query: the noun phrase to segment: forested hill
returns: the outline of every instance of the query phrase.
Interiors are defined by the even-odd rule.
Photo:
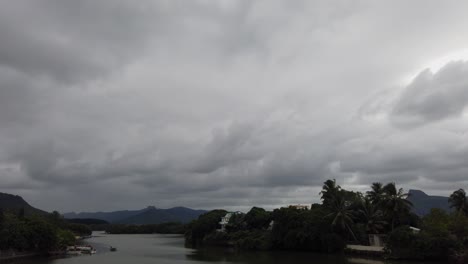
[[[41,210],[33,207],[26,202],[21,196],[4,193],[0,193],[0,209],[7,211],[12,211],[18,213],[22,211],[26,216],[35,214],[44,215],[48,213],[46,212]]]
[[[146,207],[145,209],[137,210],[126,210],[107,212],[82,212],[78,213],[72,212],[63,214],[64,218],[69,219],[99,219],[104,220],[111,223],[115,223],[121,220],[140,214],[146,211],[147,209]]]
[[[131,210],[108,212],[97,212],[67,213],[63,214],[65,218],[91,218],[104,220],[111,223],[128,224],[156,224],[168,222],[177,222],[186,223],[198,218],[202,214],[206,212],[205,210],[198,210],[182,207],[177,207],[166,209],[161,209],[151,206],[140,210]]]
[[[442,209],[447,212],[451,212],[450,205],[449,207],[448,197],[438,196],[431,196],[427,194],[420,190],[409,190],[409,195],[407,199],[413,204],[412,211],[419,216],[423,216],[428,214],[432,208],[437,208]]]

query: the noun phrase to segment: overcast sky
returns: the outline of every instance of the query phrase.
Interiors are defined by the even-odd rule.
[[[181,205],[201,209],[221,208],[246,210],[255,204],[269,209],[289,204],[319,202],[319,191],[324,180],[335,178],[342,187],[364,192],[372,182],[396,182],[399,187],[421,189],[430,194],[448,195],[458,188],[468,188],[468,27],[467,4],[460,1],[249,1],[182,1],[0,0],[0,191],[21,195],[34,206],[47,210],[80,211],[135,209],[151,205],[162,208]]]

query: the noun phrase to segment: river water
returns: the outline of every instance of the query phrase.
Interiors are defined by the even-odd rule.
[[[386,262],[382,261],[332,255],[327,255],[302,252],[235,252],[224,249],[196,250],[184,247],[184,237],[177,235],[108,235],[95,232],[93,237],[84,241],[98,249],[98,253],[94,255],[84,255],[72,257],[56,259],[45,258],[23,259],[16,260],[12,262],[7,262],[10,264],[157,264],[213,264],[217,263],[230,264],[341,264],[386,264],[391,263],[404,264],[415,263],[413,262]],[[108,251],[110,246],[116,247],[118,251],[114,252]]]

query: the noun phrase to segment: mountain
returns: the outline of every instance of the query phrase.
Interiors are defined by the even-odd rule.
[[[104,220],[99,219],[81,218],[74,218],[72,219],[67,219],[65,220],[69,223],[81,224],[90,225],[105,225],[110,223]]]
[[[111,223],[117,222],[124,219],[140,214],[146,211],[149,208],[144,208],[146,209],[136,210],[127,210],[108,212],[84,212],[78,213],[78,214],[74,212],[68,213],[63,214],[64,218],[69,219],[97,219],[104,220]]]
[[[419,216],[423,216],[429,213],[432,208],[439,208],[444,210],[447,212],[451,212],[452,210],[450,207],[448,200],[448,197],[438,196],[431,196],[427,194],[420,190],[409,190],[409,195],[407,199],[408,200],[413,203],[413,207],[412,211]]]
[[[201,210],[194,210],[189,208],[181,207],[176,207],[168,209],[159,209],[152,207],[144,212],[134,216],[118,221],[118,223],[127,224],[155,224],[167,222],[177,222],[186,223],[198,218],[198,216],[206,212],[207,211]]]
[[[198,210],[182,207],[177,207],[166,209],[160,209],[153,206],[150,206],[141,210],[136,210],[130,211],[130,210],[110,212],[98,212],[92,213],[88,212],[78,213],[67,213],[63,216],[68,219],[73,218],[77,219],[86,218],[101,219],[111,223],[130,224],[155,224],[167,222],[180,222],[185,223],[198,218],[198,216],[206,212],[205,210]]]
[[[7,211],[13,211],[19,213],[23,208],[25,216],[26,215],[31,215],[36,214],[43,215],[48,213],[46,212],[41,210],[33,207],[26,202],[21,196],[4,193],[0,193],[0,209]]]

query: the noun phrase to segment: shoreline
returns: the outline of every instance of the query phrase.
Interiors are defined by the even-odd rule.
[[[12,254],[6,255],[0,255],[0,261],[9,260],[19,259],[24,258],[28,258],[32,257],[43,256],[47,255],[47,253],[31,252],[25,253],[19,253],[13,252]]]

